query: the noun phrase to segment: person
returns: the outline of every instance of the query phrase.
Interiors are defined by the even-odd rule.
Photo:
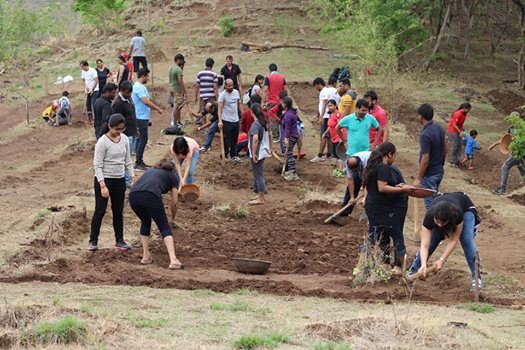
[[[281,122],[283,142],[285,149],[286,160],[288,169],[285,173],[284,179],[288,181],[299,180],[296,169],[296,164],[293,149],[299,138],[299,133],[297,127],[297,110],[293,106],[293,100],[287,96],[282,99],[284,113]]]
[[[441,270],[449,257],[460,242],[463,249],[465,258],[469,266],[471,273],[471,291],[475,291],[477,278],[478,288],[482,289],[481,271],[478,271],[478,275],[476,279],[475,266],[475,258],[477,250],[475,239],[480,221],[477,211],[472,201],[466,194],[459,192],[441,194],[436,197],[427,211],[424,218],[421,233],[421,243],[420,248],[415,257],[408,273],[412,274],[419,272],[426,274],[428,261],[441,242],[447,238],[450,238],[441,256],[434,264],[437,270]]]
[[[86,95],[86,107],[88,118],[88,123],[93,123],[93,106],[98,96],[99,92],[99,86],[98,75],[95,69],[91,68],[86,60],[80,61],[80,68],[82,69],[81,78],[83,82],[85,95]]]
[[[106,211],[108,200],[111,199],[111,206],[113,217],[113,226],[115,234],[116,243],[115,247],[119,250],[130,250],[129,245],[124,241],[123,230],[123,214],[126,186],[125,179],[125,175],[133,176],[133,169],[130,154],[129,142],[127,137],[122,137],[122,133],[126,127],[124,117],[120,114],[113,114],[101,130],[95,147],[94,160],[95,179],[94,180],[95,202],[95,208],[91,223],[91,230],[88,251],[97,251],[101,224]]]
[[[102,95],[99,99],[97,99],[94,105],[94,121],[95,137],[98,139],[101,130],[107,122],[107,118],[114,113],[112,106],[112,102],[116,96],[117,90],[117,86],[112,83],[107,83],[104,88]]]
[[[149,70],[146,68],[140,68],[137,73],[137,80],[133,86],[132,99],[135,109],[137,124],[139,135],[137,142],[137,149],[136,154],[135,169],[141,171],[151,167],[144,162],[143,157],[146,145],[148,141],[148,130],[150,122],[150,112],[152,108],[162,115],[162,109],[150,101],[148,91],[145,85],[149,79]]]
[[[286,84],[286,80],[284,76],[278,72],[278,69],[276,64],[273,63],[269,65],[269,73],[266,77],[264,81],[263,94],[263,107],[264,105],[269,112],[274,106],[281,104],[281,99],[280,97],[281,93],[287,94],[288,93]],[[280,135],[279,124],[274,122],[273,120],[270,120],[270,126],[274,139],[274,143],[281,139]]]
[[[132,209],[141,221],[140,234],[143,251],[141,264],[151,264],[153,261],[149,248],[152,218],[156,223],[169,255],[169,269],[184,269],[183,264],[176,258],[173,235],[171,227],[174,223],[177,210],[179,181],[174,171],[175,163],[166,157],[163,158],[149,170],[144,173],[135,183],[131,189],[129,196],[129,202]],[[171,219],[168,220],[161,195],[170,192],[171,204],[170,202],[171,214]]]
[[[206,118],[207,115],[211,115],[211,119],[207,119],[207,122],[197,128],[197,132],[203,130],[209,127],[207,134],[206,139],[200,150],[201,154],[209,151],[216,132],[218,128],[218,106],[216,102],[208,102],[205,106],[203,112],[199,115],[203,118]],[[195,113],[192,114],[195,116]]]
[[[475,140],[478,134],[477,130],[474,129],[470,131],[470,136],[466,138],[465,155],[465,159],[460,164],[465,165],[468,161],[468,170],[474,170],[475,168],[473,166],[474,152],[475,150],[479,150],[481,149],[477,144],[476,140]]]
[[[417,174],[413,184],[417,187],[422,187],[438,191],[444,175],[444,167],[447,143],[445,141],[445,133],[442,127],[433,121],[434,111],[432,106],[428,104],[423,104],[418,107],[417,112],[420,122],[423,126],[420,135],[420,147],[419,166]],[[434,196],[430,196],[424,199],[425,208],[429,208]]]
[[[347,150],[346,154],[350,156],[358,152],[371,150],[375,150],[379,137],[382,132],[382,128],[374,117],[368,113],[369,105],[367,101],[363,99],[359,99],[356,103],[356,111],[353,113],[344,117],[338,124],[336,130],[343,143],[347,144]],[[375,128],[377,132],[375,140],[370,144],[369,138],[370,128]],[[343,135],[343,129],[346,129],[347,135]]]
[[[57,110],[60,104],[56,101],[52,101],[49,106],[46,107],[42,113],[42,117],[45,121],[51,125],[53,125],[55,121],[56,115]]]
[[[239,111],[241,108],[240,93],[234,88],[234,84],[232,79],[227,79],[225,83],[225,89],[219,96],[218,103],[219,101],[218,110],[218,126],[220,130],[223,130],[224,136],[225,157],[230,156],[231,160],[236,163],[239,163],[243,161],[237,156],[237,142],[239,131]]]
[[[351,87],[351,82],[349,78],[344,78],[340,80],[340,86],[338,92],[341,97],[339,103],[338,108],[340,113],[345,117],[355,112],[357,100],[357,95],[355,91]]]
[[[251,108],[248,108],[241,114],[240,131],[244,133],[249,134],[250,130],[251,127],[256,118],[256,116]],[[256,94],[250,97],[250,106],[255,103],[261,105],[262,99],[260,95]],[[263,114],[266,118],[266,114],[263,110]]]
[[[66,125],[72,125],[71,116],[71,103],[68,97],[70,92],[63,90],[62,95],[58,101],[58,108],[54,125],[56,126],[68,124]]]
[[[252,123],[249,130],[249,141],[248,146],[251,166],[254,178],[253,189],[257,196],[247,203],[250,205],[261,205],[265,203],[265,191],[266,191],[264,175],[264,160],[272,156],[271,143],[271,132],[268,127],[268,121],[262,110],[260,103],[252,103],[250,109],[257,120]]]
[[[337,167],[332,173],[333,176],[338,177],[344,177],[344,173],[343,169],[344,165],[344,159],[340,159],[337,153],[337,149],[342,142],[336,130],[337,126],[343,117],[339,112],[337,108],[337,103],[334,99],[330,99],[327,104],[328,111],[330,115],[327,122],[327,129],[321,138],[330,137],[331,142],[332,150],[331,150],[337,160]],[[345,134],[345,130],[343,130],[343,135]]]
[[[103,63],[102,59],[97,59],[96,62],[96,69],[99,85],[99,98],[101,94],[107,81],[107,79],[111,77],[111,73],[109,69],[108,68],[104,66],[104,61]]]
[[[345,165],[347,180],[347,184],[343,201],[342,208],[351,202],[351,205],[340,214],[340,216],[345,217],[349,216],[352,213],[363,184],[364,174],[371,152],[369,151],[361,151],[363,152],[358,152],[347,158]]]
[[[381,127],[382,132],[378,139],[377,143],[378,147],[380,144],[389,140],[389,136],[388,119],[387,114],[383,108],[379,105],[378,100],[378,96],[374,90],[369,90],[364,94],[364,99],[367,100],[370,106],[369,108],[369,112],[378,122]],[[374,129],[370,129],[370,143],[372,143],[375,139],[377,131]]]
[[[447,130],[449,139],[451,143],[450,150],[450,163],[457,167],[461,166],[462,152],[462,138],[464,131],[464,124],[466,120],[468,112],[471,110],[471,103],[464,103],[460,105],[451,118],[448,124],[448,128]]]
[[[126,64],[127,68],[128,66],[129,73],[128,77],[126,80],[132,81],[134,69],[133,71],[133,63],[134,62],[130,61],[130,57],[128,53],[126,52],[122,52],[121,55],[125,60]]]
[[[330,158],[333,147],[329,133],[327,133],[328,127],[328,121],[330,117],[327,107],[328,102],[331,98],[331,95],[336,94],[336,91],[331,91],[332,89],[335,90],[335,88],[331,88],[326,86],[324,79],[318,77],[314,79],[313,84],[319,94],[319,105],[317,115],[317,120],[320,127],[320,139],[319,154],[309,161],[314,163],[323,161]],[[323,154],[325,147],[327,151],[325,155]]]
[[[220,71],[220,75],[222,75],[225,83],[227,79],[231,79],[233,82],[233,88],[239,92],[239,94],[243,92],[242,86],[241,75],[242,71],[238,65],[233,63],[233,56],[229,54],[226,58],[226,64],[222,67]]]
[[[180,180],[180,185],[181,187],[185,185],[194,183],[194,177],[199,158],[199,150],[200,146],[198,145],[197,141],[189,137],[183,136],[180,137],[176,137],[170,149],[172,156],[175,160],[175,168]],[[181,167],[186,159],[187,160],[184,175],[182,173]]]
[[[120,84],[120,91],[114,101],[112,105],[114,113],[118,113],[123,115],[125,119],[126,127],[123,133],[127,136],[130,146],[130,156],[132,155],[136,138],[137,140],[138,134],[137,123],[135,111],[135,107],[131,99],[132,94],[133,90],[133,84],[128,80],[125,81]],[[129,189],[131,186],[131,177],[126,175],[126,184]]]
[[[369,232],[368,239],[370,248],[378,244],[383,255],[382,262],[391,268],[389,263],[390,239],[393,239],[395,256],[394,273],[398,275],[402,274],[402,266],[406,249],[402,230],[408,207],[408,192],[414,187],[406,184],[396,167],[395,173],[400,176],[394,176],[391,167],[396,158],[396,148],[391,142],[385,142],[372,152],[368,160],[364,175],[364,187],[366,188],[365,211],[369,221]]]
[[[126,59],[121,55],[120,54],[117,58],[118,66],[119,67],[117,73],[117,85],[120,89],[121,82],[129,80],[129,76],[130,74],[128,66],[126,62]]]
[[[130,55],[133,59],[133,70],[138,73],[141,64],[144,69],[148,68],[147,60],[145,54],[146,41],[142,36],[142,31],[137,29],[135,37],[131,38],[130,49],[128,54],[128,58]]]
[[[263,75],[258,74],[255,78],[254,82],[250,89],[248,91],[248,95],[250,98],[255,95],[259,95],[262,99],[263,93],[263,87],[264,81],[265,79]]]
[[[500,184],[498,188],[492,191],[498,195],[504,195],[506,192],[506,187],[511,167],[517,166],[520,173],[521,177],[525,177],[525,158],[520,158],[516,156],[512,153],[510,153],[509,156],[503,164],[501,168],[501,173]],[[495,147],[500,145],[501,139],[487,148],[492,151]],[[512,126],[507,132],[513,136],[513,138],[516,131]]]
[[[183,79],[183,71],[185,63],[185,57],[179,53],[174,56],[174,63],[170,66],[168,75],[169,77],[169,81],[170,95],[173,99],[173,109],[171,119],[171,126],[176,126],[174,125],[182,126],[181,119],[181,111],[184,105],[184,104],[188,102],[188,98],[186,88]]]
[[[199,104],[199,108],[198,113],[202,113],[206,104],[212,100],[218,100],[218,79],[217,74],[213,72],[214,60],[211,58],[207,58],[205,62],[205,68],[198,73],[197,75],[195,87],[195,102]],[[206,121],[205,119],[200,122],[205,123]],[[195,123],[199,124],[198,122]]]

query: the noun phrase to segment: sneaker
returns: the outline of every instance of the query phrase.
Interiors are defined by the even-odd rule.
[[[129,245],[125,242],[123,241],[121,241],[116,243],[115,248],[118,250],[126,251],[131,249]]]
[[[88,251],[94,251],[98,250],[97,244],[98,243],[90,242],[88,246]]]
[[[505,195],[506,191],[505,188],[500,187],[500,188],[497,189],[492,192],[496,194],[499,195]]]
[[[203,146],[198,150],[202,153],[205,153],[209,151],[210,149],[211,148],[207,148]]]
[[[138,171],[144,171],[148,169],[142,164],[135,164],[134,169]]]
[[[292,172],[292,173],[285,175],[284,179],[288,181],[292,181],[299,180],[299,178],[297,174],[297,173]]]
[[[324,161],[329,158],[325,155],[323,155],[320,159],[322,160],[320,161]]]
[[[231,158],[232,161],[236,163],[242,163],[242,161],[238,156],[234,156],[236,157]]]
[[[310,160],[310,162],[315,163],[323,161],[322,157],[316,156],[314,158]]]
[[[472,292],[476,290],[476,283],[475,279],[472,279],[471,284],[471,286],[470,291]],[[481,278],[478,278],[478,290],[482,290],[482,282]]]

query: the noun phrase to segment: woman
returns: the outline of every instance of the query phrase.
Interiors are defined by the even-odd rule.
[[[471,109],[471,105],[468,103],[462,103],[459,107],[455,112],[449,122],[448,127],[448,133],[451,144],[450,163],[457,167],[461,166],[462,150],[462,138],[464,127],[463,127],[468,113]]]
[[[101,59],[97,59],[96,64],[97,65],[96,70],[99,83],[99,98],[102,93],[103,89],[106,83],[108,78],[112,75],[109,69],[105,67],[103,62]]]
[[[94,162],[95,178],[94,182],[95,198],[95,209],[91,224],[91,232],[88,250],[96,252],[102,220],[105,214],[109,198],[111,198],[111,206],[113,217],[113,224],[116,242],[116,248],[119,250],[130,250],[129,245],[124,241],[123,234],[123,211],[126,187],[125,176],[133,177],[133,168],[130,153],[129,139],[121,134],[125,129],[125,118],[120,114],[112,114],[108,121],[99,134],[99,138],[95,146]]]
[[[181,179],[180,184],[181,187],[187,184],[192,184],[194,181],[194,177],[199,157],[199,151],[200,147],[194,139],[185,136],[175,138],[171,148],[171,153],[175,160],[175,165],[178,176],[179,174],[179,179]],[[186,164],[184,175],[182,175],[181,167],[184,161],[189,159],[189,164]]]
[[[120,90],[120,86],[123,81],[129,80],[129,69],[126,63],[126,62],[125,58],[121,55],[119,55],[117,59],[117,60],[119,67],[117,73],[117,85]]]
[[[169,269],[184,269],[183,265],[177,258],[175,254],[174,240],[170,225],[174,224],[177,209],[179,180],[175,172],[175,166],[174,162],[167,158],[163,158],[155,165],[141,176],[132,187],[129,197],[130,206],[141,221],[140,233],[143,250],[142,264],[150,264],[153,262],[149,249],[151,226],[152,219],[155,221],[168,251],[170,260]],[[168,191],[171,195],[171,218],[169,222],[164,209],[162,197]]]
[[[265,190],[264,167],[264,159],[271,157],[271,133],[268,127],[268,122],[259,103],[253,103],[251,109],[257,120],[251,125],[249,132],[249,141],[248,146],[250,158],[250,162],[254,177],[253,188],[257,196],[247,204],[254,205],[261,205],[265,203],[265,199],[264,194]]]
[[[364,185],[366,189],[365,210],[369,220],[369,244],[374,247],[379,241],[379,246],[383,254],[383,263],[388,265],[389,257],[390,237],[393,241],[395,254],[394,274],[402,274],[401,268],[406,251],[402,230],[408,205],[407,194],[413,187],[405,184],[398,169],[391,166],[396,158],[396,148],[391,142],[385,142],[372,152],[368,161],[364,174]]]
[[[288,171],[285,174],[284,178],[288,181],[299,180],[296,170],[296,164],[294,156],[294,147],[299,138],[299,133],[297,127],[298,118],[297,117],[297,110],[293,106],[293,100],[287,96],[282,98],[283,115],[281,123],[283,142],[287,160],[287,167]]]
[[[332,170],[332,175],[339,178],[345,177],[345,173],[343,169],[344,165],[344,160],[339,158],[337,154],[337,149],[341,142],[341,140],[337,133],[336,127],[339,122],[343,117],[341,113],[338,110],[337,102],[332,99],[327,102],[327,106],[330,116],[327,123],[328,129],[322,136],[323,140],[329,134],[331,139],[332,145],[332,152],[337,160],[337,169]],[[342,129],[344,134],[346,134],[346,129]]]
[[[471,272],[471,291],[474,291],[476,286],[475,269],[475,257],[477,248],[474,240],[477,234],[476,229],[480,222],[478,214],[472,201],[466,194],[458,192],[448,193],[435,197],[425,216],[421,233],[421,244],[420,249],[415,257],[409,273],[412,274],[419,272],[426,274],[428,260],[443,239],[449,238],[450,239],[445,248],[443,253],[440,257],[434,264],[437,270],[442,269],[448,258],[457,246],[458,241],[460,242],[464,252],[465,257]],[[479,270],[478,277],[478,288],[482,289],[481,273]]]
[[[263,76],[259,74],[255,78],[254,84],[252,86],[249,92],[249,95],[250,97],[257,94],[261,96],[262,99],[262,87],[264,83],[264,76]]]

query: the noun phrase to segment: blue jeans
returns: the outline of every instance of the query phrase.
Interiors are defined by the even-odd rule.
[[[129,141],[130,157],[132,157],[134,144],[134,140],[135,140],[134,136],[127,136]],[[126,174],[125,177],[126,184],[129,185],[131,184],[131,178],[130,176]]]
[[[149,120],[145,120],[137,119],[137,124],[140,135],[137,141],[136,162],[136,164],[140,164],[144,163],[143,158],[144,151],[147,143],[148,141],[148,136]]]
[[[195,172],[200,155],[200,151],[194,151],[194,152],[190,161],[189,167],[190,167],[187,179],[186,180],[186,184],[191,184],[194,182],[194,178]],[[181,166],[182,165],[184,161],[184,159],[180,161]]]
[[[215,121],[215,122],[211,124],[208,130],[207,138],[206,139],[203,145],[204,148],[210,148],[216,132],[217,132],[218,128],[218,121]]]
[[[421,179],[421,186],[425,188],[434,190],[439,191],[439,187],[444,175],[443,171],[441,173],[429,176],[426,176]],[[430,206],[435,196],[433,195],[424,199],[424,205],[427,210]]]
[[[470,269],[472,278],[475,276],[475,254],[477,250],[475,239],[475,216],[473,212],[468,211],[463,214],[463,229],[461,233],[460,242],[464,252],[465,257]],[[429,247],[428,258],[431,256],[443,238],[437,231],[433,230]],[[421,265],[420,252],[418,251],[411,266],[409,274],[413,274],[417,272]],[[481,273],[479,270],[479,278],[481,278]]]

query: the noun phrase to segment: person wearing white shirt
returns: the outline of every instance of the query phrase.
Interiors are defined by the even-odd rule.
[[[98,74],[94,68],[91,68],[86,60],[80,61],[80,68],[82,69],[81,78],[83,82],[84,86],[84,90],[86,95],[86,107],[89,123],[93,123],[93,106],[98,96],[99,88]]]

